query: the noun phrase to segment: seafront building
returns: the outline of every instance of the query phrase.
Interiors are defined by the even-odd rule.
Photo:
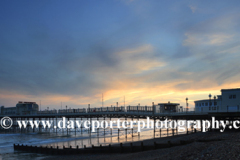
[[[1,106],[0,110],[0,114],[8,115],[9,113],[9,115],[13,114],[20,115],[33,114],[37,114],[39,110],[39,108],[38,104],[35,103],[37,102],[27,102],[19,101],[16,105],[16,107],[7,107]]]
[[[237,89],[222,89],[221,91],[221,95],[219,95],[212,97],[211,93],[210,95],[209,93],[209,99],[206,99],[194,101],[195,105],[195,111],[198,112],[229,112],[240,111],[240,107],[239,109],[240,103],[240,88],[235,88]]]

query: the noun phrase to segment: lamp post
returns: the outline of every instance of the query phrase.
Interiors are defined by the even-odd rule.
[[[67,104],[66,106],[66,113],[67,111]]]
[[[216,105],[215,107],[216,101],[216,96],[214,96],[214,110],[216,110]]]
[[[152,114],[154,114],[154,102],[152,102]]]
[[[209,110],[211,110],[211,96],[213,95],[209,94]]]
[[[188,98],[186,98],[186,113],[188,110]]]

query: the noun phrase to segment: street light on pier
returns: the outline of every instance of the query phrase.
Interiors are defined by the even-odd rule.
[[[209,110],[211,110],[211,99],[212,95],[210,93],[209,95]]]
[[[214,107],[214,111],[215,110],[216,98],[216,96],[214,96],[214,105],[213,103]]]
[[[188,97],[186,97],[186,111],[188,111]]]

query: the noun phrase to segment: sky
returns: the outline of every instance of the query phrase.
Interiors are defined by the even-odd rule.
[[[159,103],[174,102],[186,107],[186,97],[188,97],[190,107],[194,108],[194,100],[207,99],[209,94],[220,95],[220,89],[240,88],[240,67],[239,63],[240,57],[240,0],[225,1],[221,0],[184,0],[180,1],[154,0],[72,0],[68,1],[60,0],[1,0],[0,5],[0,104],[6,107],[15,106],[18,101],[34,101],[41,105],[41,109],[59,109],[66,106],[70,108],[86,108],[89,103],[93,107],[101,107],[103,98],[104,107],[118,104],[123,107],[125,98],[125,105],[139,105],[144,106]]]

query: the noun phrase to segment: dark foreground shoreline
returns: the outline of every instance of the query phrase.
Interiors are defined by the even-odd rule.
[[[134,153],[120,154],[85,154],[81,155],[51,156],[44,158],[44,160],[58,159],[59,160],[79,160],[77,159],[86,160],[100,160],[104,159],[109,160],[125,160],[129,159],[136,160],[146,160],[167,159],[171,160],[178,159],[192,159],[196,160],[215,159],[240,159],[240,132],[236,131],[228,131],[221,133],[217,131],[215,132],[211,132],[203,133],[199,132],[194,134],[188,135],[181,135],[172,137],[168,137],[152,139],[143,141],[144,144],[151,144],[155,142],[160,143],[167,143],[168,141],[175,142],[182,140],[187,141],[193,141],[192,143],[184,145],[169,148],[159,149],[141,152]],[[133,145],[138,145],[142,142],[133,142]],[[127,143],[123,145],[130,145]]]

